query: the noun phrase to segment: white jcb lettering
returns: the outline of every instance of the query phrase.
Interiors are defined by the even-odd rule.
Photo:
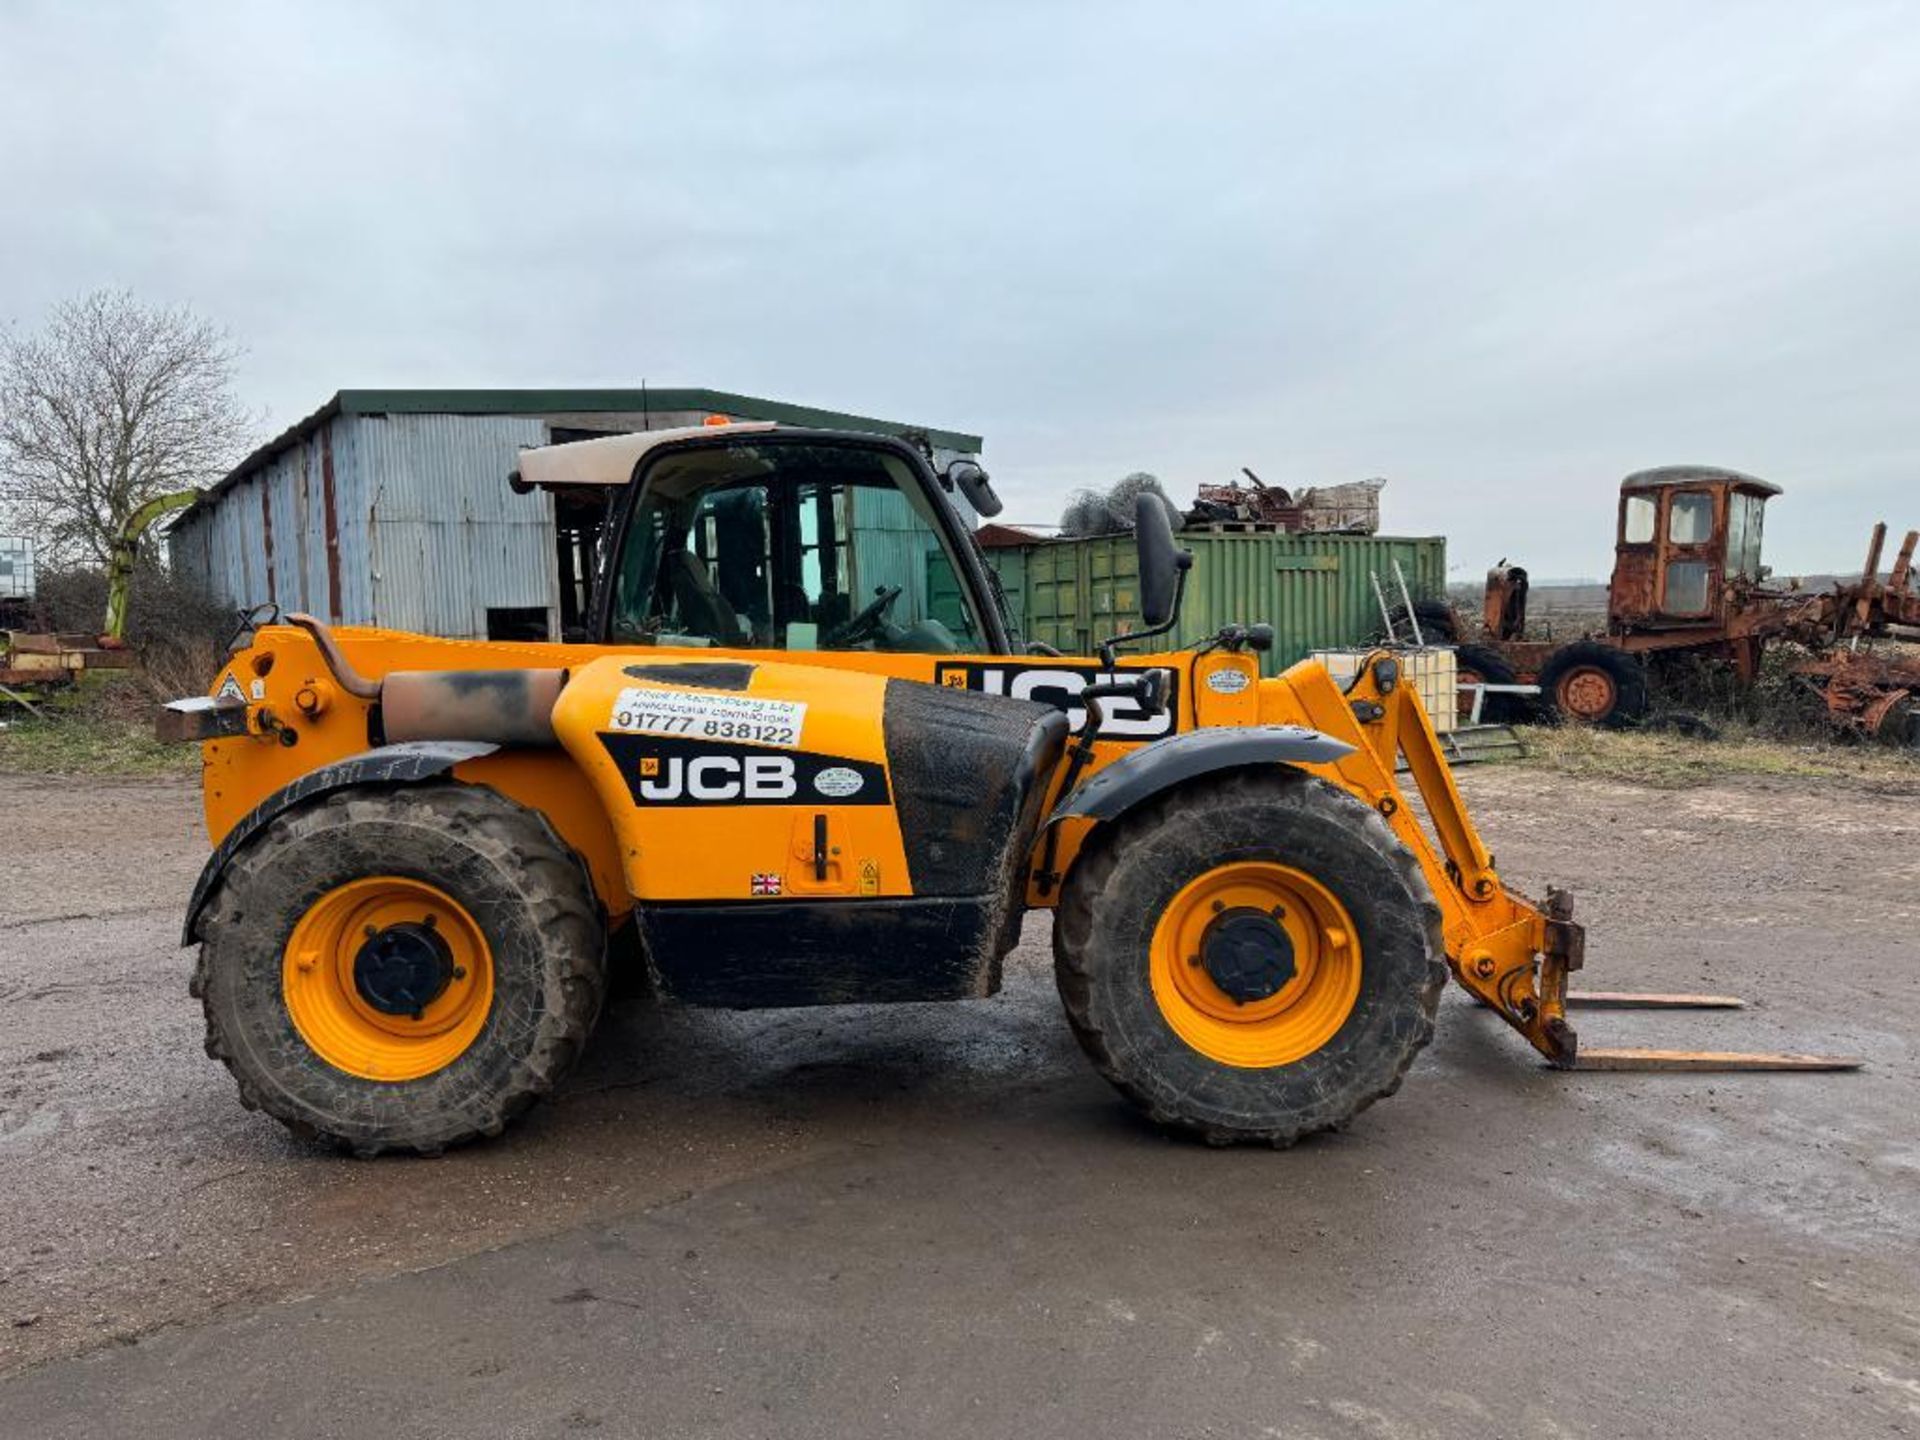
[[[663,772],[658,778],[646,777],[641,778],[638,785],[639,794],[645,799],[656,800],[669,800],[678,798],[682,794],[683,786],[682,762],[678,757],[664,761]]]
[[[639,776],[636,790],[642,800],[671,801],[685,797],[701,801],[790,799],[797,794],[796,766],[792,757],[772,755],[747,757],[744,761],[732,755],[699,756],[688,760],[673,756],[659,761],[659,774]]]
[[[737,777],[740,762],[730,756],[702,756],[689,761],[686,768],[688,794],[696,800],[717,800],[735,798],[741,793]],[[715,774],[726,777],[717,781],[708,781],[707,776]]]
[[[755,756],[748,759],[745,766],[745,794],[748,799],[778,799],[792,797],[797,791],[794,760],[784,756]]]
[[[1034,669],[1014,674],[1010,689],[1012,697],[1059,706],[1066,711],[1071,727],[1077,731],[1086,721],[1085,707],[1076,703],[1082,690],[1091,682],[1115,679],[1116,672]],[[1111,736],[1153,736],[1166,728],[1163,720],[1143,716],[1137,702],[1130,696],[1109,696],[1101,700],[1104,719],[1101,734]],[[983,677],[988,693],[1002,693],[1005,688],[1004,677],[989,670]]]

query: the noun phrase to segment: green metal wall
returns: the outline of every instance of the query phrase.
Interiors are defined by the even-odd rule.
[[[1397,559],[1415,596],[1445,595],[1445,538],[1295,534],[1186,532],[1178,542],[1195,553],[1176,639],[1183,645],[1196,643],[1228,624],[1271,623],[1277,642],[1262,667],[1270,675],[1316,650],[1363,644],[1379,632],[1379,610],[1369,573],[1377,573],[1391,600],[1396,598],[1392,564]],[[1131,534],[986,551],[988,561],[999,571],[1023,639],[1040,640],[1070,654],[1089,654],[1099,638],[1122,627],[1140,629],[1136,555]]]
[[[926,553],[928,614],[946,625],[957,636],[965,636],[967,626],[958,578],[943,552],[936,548]],[[1006,602],[1006,619],[1009,629],[1017,633],[1023,632],[1026,612],[1025,579],[1025,552],[1016,548],[984,551],[990,569],[999,576]]]

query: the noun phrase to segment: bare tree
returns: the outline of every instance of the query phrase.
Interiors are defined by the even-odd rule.
[[[257,426],[232,393],[237,352],[226,333],[183,308],[157,309],[141,305],[129,292],[104,290],[56,305],[45,327],[36,333],[0,332],[0,518],[35,538],[50,564],[111,563],[122,528],[141,507],[163,495],[212,483],[242,456]]]

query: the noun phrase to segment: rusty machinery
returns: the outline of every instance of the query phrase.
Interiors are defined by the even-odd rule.
[[[1378,531],[1380,520],[1380,492],[1386,482],[1376,479],[1309,488],[1296,492],[1268,484],[1249,468],[1241,468],[1249,484],[1198,485],[1195,504],[1185,517],[1188,525],[1277,530],[1288,533],[1314,532],[1369,535]]]
[[[1863,641],[1920,637],[1920,597],[1913,588],[1917,532],[1908,532],[1886,579],[1880,576],[1888,528],[1876,525],[1861,574],[1816,592],[1773,582],[1761,559],[1765,505],[1781,488],[1738,471],[1702,466],[1677,466],[1638,472],[1622,480],[1605,629],[1568,640],[1531,638],[1528,628],[1528,574],[1503,560],[1488,573],[1480,625],[1463,631],[1450,613],[1421,612],[1423,621],[1459,644],[1462,681],[1539,683],[1544,704],[1562,718],[1610,726],[1644,719],[1650,706],[1644,662],[1652,656],[1690,654],[1729,662],[1744,683],[1756,678],[1767,642],[1784,638],[1813,652],[1795,674],[1822,699],[1836,724],[1850,731],[1920,744],[1920,659],[1859,650]]]
[[[245,1103],[358,1152],[436,1149],[499,1131],[564,1075],[595,1023],[610,963],[644,967],[661,994],[684,1003],[738,1008],[989,996],[1028,911],[1052,909],[1056,976],[1070,1026],[1100,1072],[1157,1121],[1219,1141],[1292,1142],[1392,1093],[1426,1039],[1448,974],[1560,1068],[1847,1068],[1823,1057],[1583,1048],[1565,1017],[1585,940],[1563,892],[1537,905],[1505,886],[1462,801],[1425,711],[1391,652],[1374,653],[1344,691],[1313,661],[1263,679],[1267,626],[1230,626],[1192,650],[1122,654],[1172,630],[1187,569],[1161,504],[1145,495],[1136,516],[1141,627],[1080,658],[1017,650],[949,490],[989,516],[999,508],[983,472],[962,462],[939,474],[908,444],[869,436],[728,423],[533,449],[522,456],[521,487],[599,486],[617,499],[587,643],[456,642],[263,611],[204,696],[167,707],[162,734],[205,742],[204,808],[215,849],[187,909],[210,1052],[230,1067]],[[1719,1004],[1715,997],[1600,997],[1618,1003]]]

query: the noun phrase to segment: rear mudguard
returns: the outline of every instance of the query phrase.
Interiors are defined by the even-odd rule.
[[[180,944],[186,947],[199,942],[198,928],[202,911],[232,857],[274,818],[298,805],[336,790],[366,784],[395,785],[416,783],[446,774],[459,764],[493,753],[498,747],[489,743],[450,741],[419,741],[382,746],[316,769],[269,796],[233,826],[205,865],[190,899]]]
[[[1311,764],[1334,761],[1353,753],[1354,746],[1304,726],[1270,725],[1212,728],[1189,731],[1140,748],[1104,767],[1060,801],[1048,818],[1047,825],[1075,817],[1110,822],[1149,797],[1190,779],[1219,771],[1271,763]]]

